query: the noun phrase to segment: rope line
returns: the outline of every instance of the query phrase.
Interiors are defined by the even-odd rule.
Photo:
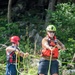
[[[49,64],[48,75],[50,75],[51,64],[52,56],[52,50],[51,52],[51,56],[50,57]]]

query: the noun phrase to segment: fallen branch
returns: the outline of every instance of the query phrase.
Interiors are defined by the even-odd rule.
[[[1,47],[0,48],[1,51],[2,49],[7,47],[8,46],[4,44],[0,44],[0,46],[3,46]]]

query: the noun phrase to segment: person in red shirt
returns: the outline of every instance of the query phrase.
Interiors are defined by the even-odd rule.
[[[49,72],[49,75],[59,75],[58,65],[59,63],[58,62],[57,59],[58,59],[58,55],[59,55],[59,50],[65,50],[66,49],[64,45],[62,42],[61,42],[57,38],[55,34],[56,31],[56,27],[54,25],[49,25],[47,26],[46,31],[47,32],[47,35],[42,39],[42,47],[43,48],[41,53],[41,59],[40,58],[39,67],[38,67],[38,75],[48,75],[48,72]],[[50,62],[50,61],[52,61]],[[49,68],[51,68],[49,69]],[[50,63],[51,63],[51,64]],[[50,71],[49,70],[50,70]]]

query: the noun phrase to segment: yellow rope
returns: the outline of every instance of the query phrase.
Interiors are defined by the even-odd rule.
[[[51,56],[50,57],[49,64],[48,75],[50,75],[51,64],[52,56],[52,50],[51,52]]]
[[[21,74],[23,73],[18,70],[18,69],[20,65],[19,62],[23,64],[23,67],[25,73],[25,68],[26,68],[24,64],[25,62],[25,58],[23,56],[23,62],[21,62],[19,61],[17,65],[18,53],[19,52],[15,52],[16,56],[16,69],[18,73],[17,74],[18,75],[19,72]],[[27,65],[27,64],[26,63],[26,65]]]
[[[17,73],[18,71],[17,75],[18,75],[19,72],[20,74],[21,73],[18,69],[17,65],[18,66],[17,64],[18,52],[15,52],[16,56],[16,67]]]

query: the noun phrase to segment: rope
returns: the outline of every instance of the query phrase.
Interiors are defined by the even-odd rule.
[[[21,73],[18,69],[17,65],[18,67],[17,60],[18,56],[18,52],[15,52],[16,56],[16,67],[17,73],[18,71],[17,75],[18,75],[19,72],[20,74]]]
[[[16,55],[16,70],[17,70],[17,75],[18,75],[18,73],[21,74],[22,72],[21,72],[18,69],[20,67],[20,64],[19,64],[20,61],[17,63],[17,59],[18,59],[18,52],[15,52]],[[26,68],[24,67],[24,58],[23,58],[23,63],[22,62],[24,68]],[[20,59],[19,59],[20,60]]]
[[[16,56],[16,65],[17,75],[19,74],[17,73],[22,74],[22,72],[20,72],[18,68],[20,67],[20,64],[18,62],[17,64],[18,52],[15,52]],[[23,64],[24,74],[28,74],[26,73],[25,72],[26,69],[25,64],[25,58],[23,56],[23,62],[20,62]],[[29,67],[26,63],[27,69],[29,69]],[[26,56],[26,58],[27,58],[27,57]],[[28,61],[27,62],[28,64]]]
[[[52,56],[52,50],[51,52],[51,56],[50,57],[49,64],[48,75],[50,75],[51,64]]]
[[[72,63],[70,62],[61,62],[63,63],[68,64]],[[73,63],[71,64],[75,64],[75,63],[72,62]]]

